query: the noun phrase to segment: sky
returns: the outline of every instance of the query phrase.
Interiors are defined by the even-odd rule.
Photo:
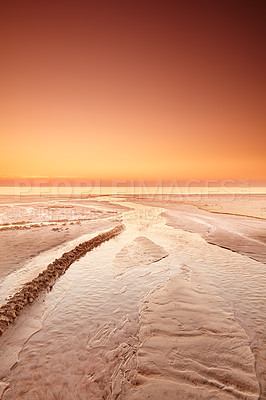
[[[1,137],[0,158],[0,178],[27,177],[67,177],[97,179],[253,179],[266,180],[266,77],[266,52],[265,48],[266,28],[266,3],[257,0],[191,1],[78,1],[24,1],[10,0],[0,4],[0,133]]]

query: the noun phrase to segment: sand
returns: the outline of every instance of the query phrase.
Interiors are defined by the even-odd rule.
[[[0,196],[0,281],[8,274],[20,268],[37,255],[48,250],[68,242],[85,234],[91,233],[110,228],[116,225],[121,215],[121,211],[129,210],[129,208],[107,202],[100,202],[95,199],[82,199],[74,197],[50,196],[45,197],[35,196],[27,196],[21,199],[17,196]]]
[[[142,201],[149,202],[155,206],[159,206],[159,204],[164,204],[169,209],[173,209],[183,204],[195,206],[197,208],[217,214],[223,214],[245,216],[266,220],[266,194],[253,194],[249,195],[248,192],[241,194],[237,194],[233,193],[229,194],[211,194],[183,195],[174,195],[166,194],[162,195],[158,194],[148,195],[131,195],[127,196],[127,199],[135,201]]]
[[[205,399],[220,400],[243,399],[247,400],[258,399],[259,393],[259,387],[254,366],[254,357],[250,349],[247,335],[236,321],[230,308],[209,283],[189,268],[184,266],[182,275],[170,279],[167,283],[147,294],[140,304],[140,316],[139,345],[136,356],[136,370],[134,374],[129,374],[129,383],[124,385],[122,399],[133,400],[151,399],[156,400],[193,400]]]
[[[65,253],[58,259],[57,259],[52,263],[48,265],[46,269],[30,282],[24,284],[22,288],[9,299],[6,304],[2,305],[0,308],[0,336],[7,329],[10,324],[14,322],[17,317],[22,313],[23,308],[29,304],[32,304],[35,299],[38,298],[41,292],[49,288],[51,290],[55,282],[60,276],[64,274],[71,264],[83,256],[89,251],[98,246],[105,241],[109,240],[119,234],[124,229],[124,225],[118,225],[110,230],[96,236],[88,241],[83,242],[81,243],[73,249]]]
[[[162,214],[166,219],[166,223],[170,226],[180,229],[199,234],[209,243],[220,246],[247,256],[260,262],[266,263],[266,219],[262,218],[254,217],[256,215],[265,216],[266,202],[266,196],[255,196],[251,198],[237,199],[233,200],[229,197],[227,200],[224,196],[190,197],[187,199],[165,196],[167,200],[161,199],[161,196],[154,197],[146,196],[141,197],[137,196],[133,199],[138,203],[144,204],[156,207],[162,207],[166,211]],[[231,214],[231,211],[236,211],[239,206],[239,215]],[[213,209],[221,211],[211,212]]]
[[[138,400],[196,400],[265,399],[265,357],[262,326],[265,316],[263,297],[265,258],[265,220],[244,215],[231,215],[232,205],[228,208],[221,202],[223,214],[207,212],[208,204],[186,204],[175,199],[170,201],[138,199],[136,208],[130,213],[133,204],[124,199],[123,203],[111,204],[106,197],[104,204],[96,199],[69,199],[69,207],[77,207],[86,219],[86,208],[115,211],[111,218],[65,225],[40,227],[22,230],[7,230],[0,232],[3,240],[8,240],[8,247],[2,247],[2,265],[7,265],[3,275],[19,268],[33,256],[80,237],[86,233],[113,228],[123,214],[126,230],[117,238],[83,258],[83,262],[75,262],[67,272],[58,279],[52,291],[25,309],[16,321],[1,337],[1,357],[5,358],[5,367],[2,371],[0,391],[4,392],[3,399],[23,398],[31,400],[34,394],[43,400],[59,398],[62,391],[64,400],[75,398],[74,393],[81,399]],[[58,275],[57,267],[65,272],[65,265],[59,262],[51,276]],[[244,303],[237,309],[246,311],[236,315],[236,298]],[[245,207],[243,202],[240,213],[251,213],[252,207]],[[171,270],[177,273],[181,262],[181,275],[173,276]],[[217,209],[217,198],[209,207]],[[245,312],[253,315],[247,317],[245,326]],[[143,208],[140,203],[153,206]],[[146,293],[137,306],[141,294]],[[250,323],[255,325],[250,331]]]
[[[20,268],[27,263],[28,260],[32,259],[41,253],[68,242],[85,234],[95,232],[113,227],[117,222],[110,220],[95,221],[89,221],[78,224],[70,224],[58,226],[56,231],[53,226],[45,226],[37,228],[32,228],[28,230],[10,230],[0,231],[0,281],[8,274]]]
[[[142,265],[143,267],[152,263],[157,262],[164,258],[168,256],[168,254],[165,249],[155,243],[147,238],[142,236],[139,236],[133,241],[128,245],[123,248],[116,256],[113,265],[115,273],[120,273],[127,268],[136,267]]]

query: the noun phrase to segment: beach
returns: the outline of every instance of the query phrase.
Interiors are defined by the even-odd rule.
[[[154,400],[233,399],[266,399],[266,393],[266,297],[266,229],[265,195],[246,195],[240,196],[212,195],[206,196],[150,195],[90,196],[85,197],[57,196],[15,198],[1,195],[0,214],[0,298],[2,306],[27,283],[31,282],[53,262],[82,244],[121,226],[118,234],[73,260],[66,270],[45,289],[39,290],[33,302],[25,306],[0,337],[0,398],[4,400],[19,399],[33,400],[70,399]]]

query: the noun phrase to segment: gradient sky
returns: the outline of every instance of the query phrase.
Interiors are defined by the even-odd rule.
[[[91,179],[224,179],[266,179],[266,125],[265,112],[266,100],[265,1],[203,1],[144,1],[13,1],[2,2],[0,9],[0,41],[1,61],[0,70],[1,106],[0,130],[1,134],[0,163],[0,177],[41,176],[85,177]]]

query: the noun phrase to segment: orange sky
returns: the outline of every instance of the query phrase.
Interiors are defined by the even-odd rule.
[[[266,104],[265,3],[253,1],[187,1],[182,2],[130,1],[115,2],[105,1],[86,2],[82,1],[11,1],[1,5],[0,20],[0,44],[2,60],[0,67],[1,109],[0,127],[1,137],[0,160],[0,177],[39,176],[57,177],[62,176],[108,179],[242,179],[266,179],[266,129],[265,108]]]

